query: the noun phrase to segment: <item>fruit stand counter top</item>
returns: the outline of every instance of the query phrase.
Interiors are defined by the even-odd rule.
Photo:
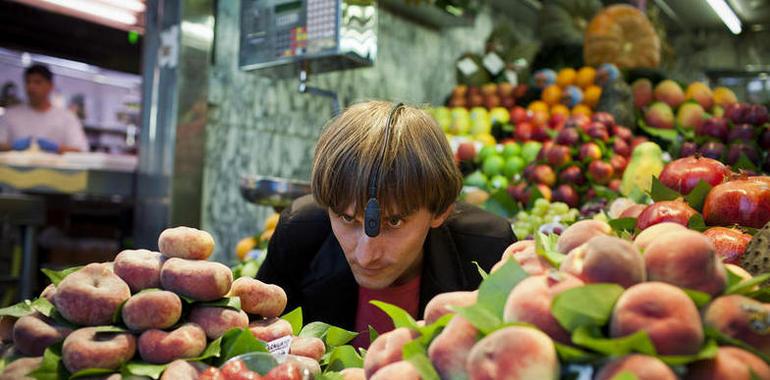
[[[129,197],[133,196],[135,176],[133,172],[102,170],[78,170],[43,167],[17,166],[0,163],[0,187],[8,187],[22,191],[32,191],[48,193],[73,194],[80,194],[94,196],[118,196]]]

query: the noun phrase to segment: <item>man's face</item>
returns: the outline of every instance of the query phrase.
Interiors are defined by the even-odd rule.
[[[46,101],[47,100],[52,89],[52,83],[39,74],[31,73],[25,77],[25,86],[29,102],[33,104],[38,104]]]
[[[375,237],[370,237],[364,233],[363,216],[355,214],[355,206],[350,206],[344,213],[338,214],[331,210],[328,210],[333,231],[339,242],[358,284],[363,287],[371,289],[380,289],[393,285],[398,285],[412,279],[421,269],[424,241],[430,228],[435,228],[441,225],[449,214],[451,208],[441,215],[435,216],[423,207],[410,215],[385,215],[381,221],[380,234]]]

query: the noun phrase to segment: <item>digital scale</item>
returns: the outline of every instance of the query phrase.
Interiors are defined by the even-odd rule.
[[[377,9],[374,0],[241,0],[241,29],[239,59],[239,64],[242,70],[265,70],[270,74],[281,76],[296,76],[303,70],[314,74],[331,71],[370,66],[373,65],[377,52]]]

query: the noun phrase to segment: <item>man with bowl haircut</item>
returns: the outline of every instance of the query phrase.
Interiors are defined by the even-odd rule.
[[[379,101],[370,101],[353,105],[327,124],[316,145],[311,182],[312,194],[299,198],[283,212],[269,245],[267,257],[257,276],[259,280],[281,286],[288,293],[287,311],[302,306],[305,321],[320,321],[359,332],[354,345],[369,345],[368,325],[381,334],[393,328],[389,318],[368,301],[377,300],[397,305],[419,320],[428,301],[441,292],[476,290],[482,280],[473,261],[488,271],[499,260],[503,251],[516,240],[508,221],[478,208],[456,200],[462,187],[462,179],[445,136],[431,116],[418,108]],[[371,205],[373,201],[380,208],[377,214]],[[378,227],[370,225],[372,220],[379,220]]]

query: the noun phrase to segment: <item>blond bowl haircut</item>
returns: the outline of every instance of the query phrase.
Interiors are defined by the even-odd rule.
[[[435,216],[443,213],[454,203],[462,187],[462,176],[454,162],[452,153],[446,137],[431,116],[419,108],[404,106],[396,110],[390,132],[391,136],[386,151],[382,153],[385,136],[385,127],[389,113],[394,104],[383,101],[369,101],[353,105],[328,123],[318,141],[313,162],[311,185],[313,195],[318,204],[339,214],[344,213],[352,204],[357,215],[361,215],[369,198],[369,182],[373,167],[382,159],[377,189],[377,197],[383,210],[383,215],[408,215],[424,207]]]

